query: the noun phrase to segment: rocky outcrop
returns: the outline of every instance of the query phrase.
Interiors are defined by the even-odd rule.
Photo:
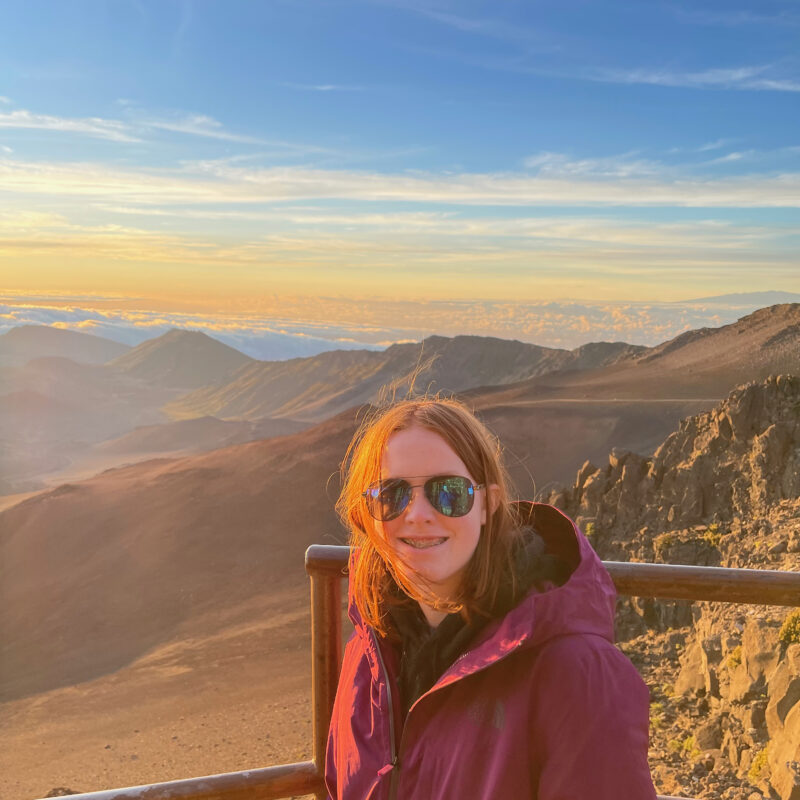
[[[564,509],[593,535],[606,557],[638,557],[692,563],[718,563],[718,557],[712,551],[717,533],[744,529],[765,516],[768,510],[780,501],[800,496],[800,379],[783,375],[740,387],[712,411],[682,420],[679,429],[668,437],[650,458],[626,451],[612,451],[604,468],[587,462],[579,469],[574,486],[552,492],[548,500]],[[659,542],[658,535],[669,532],[673,537]],[[796,539],[785,545],[800,548]]]
[[[800,799],[800,643],[781,643],[779,636],[780,622],[771,616],[743,617],[741,609],[704,607],[696,622],[694,638],[686,649],[681,662],[681,670],[674,686],[676,694],[690,698],[701,698],[710,710],[710,722],[698,727],[695,734],[697,746],[701,751],[719,749],[739,779],[745,779],[762,789],[768,796],[789,800]],[[720,732],[719,740],[712,735],[718,728]]]
[[[614,450],[602,468],[587,462],[579,471],[573,486],[553,492],[548,499],[576,518],[603,559],[800,570],[800,378],[779,376],[738,388],[713,411],[684,420],[650,458]],[[715,603],[690,605],[635,598],[621,602],[617,628],[625,650],[647,674],[656,711],[652,734],[658,767],[654,771],[662,791],[698,797],[746,798],[754,796],[784,800],[800,800],[800,641],[780,635],[788,609]],[[647,651],[660,641],[665,657],[660,660]],[[663,738],[659,718],[672,738]]]

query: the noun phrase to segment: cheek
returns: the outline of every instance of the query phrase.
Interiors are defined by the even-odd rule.
[[[397,525],[397,521],[382,522],[377,520],[373,522],[372,533],[375,541],[382,545],[388,545],[391,547]]]
[[[480,539],[483,523],[483,510],[475,508],[469,516],[462,519],[460,524],[457,528],[456,532],[464,547],[474,552]]]

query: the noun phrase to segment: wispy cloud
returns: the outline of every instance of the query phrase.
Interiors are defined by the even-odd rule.
[[[756,174],[716,177],[695,175],[680,171],[647,174],[648,165],[633,167],[626,175],[607,167],[608,174],[598,174],[596,164],[566,174],[562,162],[562,174],[488,173],[392,173],[295,167],[250,168],[222,162],[201,162],[179,169],[127,169],[95,163],[65,164],[17,161],[7,158],[0,161],[0,180],[6,193],[19,192],[161,206],[167,204],[201,205],[242,203],[253,204],[334,199],[392,203],[417,202],[463,206],[547,206],[800,207],[800,173]],[[550,156],[547,162],[557,167],[561,159]]]
[[[454,212],[333,213],[326,209],[287,208],[258,211],[151,208],[146,209],[112,206],[106,209],[120,215],[206,220],[244,220],[262,223],[265,230],[276,228],[295,231],[293,240],[286,234],[268,240],[285,246],[292,240],[299,247],[321,241],[326,248],[337,231],[339,248],[348,243],[353,246],[365,237],[379,237],[382,243],[389,237],[409,240],[429,246],[438,239],[442,246],[462,253],[475,246],[481,249],[519,246],[523,244],[533,249],[550,244],[573,251],[607,245],[629,248],[677,251],[695,248],[731,249],[767,243],[780,234],[773,227],[737,224],[711,219],[680,223],[664,223],[627,221],[606,217],[542,217],[528,216],[509,218],[459,216]],[[52,218],[42,214],[43,222]]]
[[[673,147],[666,151],[670,154],[689,153],[697,154],[698,153],[705,153],[731,146],[741,140],[734,138],[721,138],[707,142],[698,146],[691,146]]]
[[[705,26],[738,27],[742,26],[763,25],[793,26],[800,25],[800,16],[790,10],[786,10],[771,14],[754,13],[753,11],[732,8],[719,11],[694,7],[685,7],[671,4],[666,7],[678,21],[689,24]]]
[[[708,164],[722,164],[742,161],[742,160],[753,157],[757,152],[753,150],[746,151],[735,151],[706,162]]]
[[[699,70],[677,70],[651,66],[613,67],[586,64],[582,66],[560,64],[551,60],[530,58],[537,53],[533,48],[522,48],[516,53],[505,53],[501,55],[448,50],[442,48],[434,49],[419,47],[419,51],[490,70],[551,78],[616,84],[638,84],[702,90],[722,90],[800,92],[800,79],[793,74],[781,74],[781,64],[764,64],[729,67],[715,67]],[[562,48],[552,44],[548,49],[555,51]]]
[[[389,0],[389,4],[418,14],[459,31],[501,40],[512,46],[502,53],[420,46],[414,47],[420,52],[490,70],[562,79],[624,84],[643,84],[679,88],[793,92],[800,92],[800,79],[794,74],[783,74],[786,64],[773,63],[727,67],[711,67],[699,70],[666,68],[647,65],[626,67],[602,66],[584,59],[570,62],[549,58],[536,58],[537,55],[557,53],[567,50],[557,32],[491,19],[469,17],[459,14],[422,7],[406,0]],[[788,12],[772,16],[733,11],[721,12],[685,11],[673,5],[671,10],[685,21],[700,24],[715,24],[742,25],[761,23],[800,25],[800,16]],[[580,44],[571,36],[571,50],[580,52]]]
[[[0,129],[36,129],[87,136],[122,143],[143,143],[167,134],[174,134],[256,146],[261,149],[257,152],[240,153],[221,160],[230,163],[259,160],[272,163],[301,158],[307,163],[310,156],[321,162],[335,161],[341,163],[394,158],[416,153],[426,149],[409,147],[393,151],[355,152],[305,142],[266,138],[231,131],[220,121],[208,115],[179,113],[159,114],[148,113],[130,101],[117,100],[124,108],[124,119],[84,118],[71,118],[40,114],[27,110],[17,110],[0,114]],[[343,91],[348,87],[318,86],[319,91]],[[356,92],[360,88],[355,86],[348,89]]]
[[[601,82],[632,84],[645,84],[672,87],[703,89],[762,90],[800,92],[800,81],[793,78],[772,77],[767,74],[773,69],[772,64],[729,68],[714,68],[696,72],[683,72],[648,68],[624,69],[598,69],[589,71],[584,75],[589,79]]]
[[[8,97],[4,96],[0,96],[0,104],[11,104],[12,101]]]
[[[290,82],[282,82],[279,84],[285,87],[304,91],[325,92],[358,92],[365,91],[365,87],[361,85],[334,84],[330,83],[310,84]]]
[[[140,138],[132,133],[130,126],[120,121],[97,118],[66,118],[34,113],[27,110],[16,110],[6,113],[0,113],[0,128],[44,130],[86,135],[95,138],[99,138],[117,142],[141,142]]]
[[[268,270],[278,264],[283,272],[315,274],[318,285],[327,279],[319,270],[332,265],[331,279],[337,286],[359,281],[364,269],[387,271],[381,283],[391,283],[395,276],[436,275],[441,279],[455,272],[485,273],[488,266],[499,280],[535,270],[538,277],[556,280],[568,270],[641,278],[642,266],[671,273],[700,268],[706,275],[743,268],[754,270],[768,268],[789,274],[796,272],[795,249],[780,238],[786,233],[767,226],[733,224],[712,219],[681,223],[628,222],[612,218],[578,217],[461,218],[448,213],[433,213],[335,214],[327,211],[277,210],[262,213],[258,232],[238,236],[235,242],[209,225],[198,233],[152,230],[131,225],[72,223],[62,215],[21,213],[0,215],[0,256],[10,260],[57,254],[64,269],[71,264],[124,262],[218,266],[233,275],[237,266]],[[199,210],[193,217],[202,219],[205,213]],[[208,211],[207,218],[216,219],[215,211]]]
[[[737,140],[730,138],[721,138],[716,140],[706,143],[696,149],[695,152],[706,152],[722,148],[734,143]]]
[[[140,143],[153,132],[162,131],[247,144],[275,144],[260,138],[228,131],[221,122],[207,115],[197,114],[174,114],[166,117],[144,116],[140,110],[129,107],[128,119],[123,120],[94,117],[88,118],[73,118],[42,114],[23,109],[0,113],[0,128],[13,129],[34,129],[84,135],[124,143]]]
[[[417,7],[413,10],[441,24],[464,33],[479,35],[506,42],[512,42],[525,45],[525,51],[529,53],[535,52],[550,53],[561,48],[554,43],[552,34],[542,29],[519,24],[515,24],[492,18],[482,18],[468,17],[463,15]]]
[[[638,151],[603,158],[579,159],[571,158],[564,153],[545,152],[527,157],[523,164],[529,169],[536,170],[539,175],[556,177],[579,176],[591,176],[605,178],[629,178],[655,175],[664,172],[664,166],[657,162],[638,157]]]
[[[145,119],[137,121],[136,125],[148,129],[162,130],[189,135],[249,144],[265,144],[263,139],[235,133],[226,130],[220,122],[206,115],[195,114],[171,119]]]

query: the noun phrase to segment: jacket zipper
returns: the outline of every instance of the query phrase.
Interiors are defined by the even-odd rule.
[[[395,800],[397,793],[397,774],[399,769],[394,715],[395,716],[391,685],[380,647],[374,632],[370,630],[371,635],[376,649],[380,668],[383,674],[386,690],[389,709],[389,727],[390,749],[391,762],[393,769],[391,770],[389,800]]]
[[[381,650],[374,632],[369,630],[376,648],[380,668],[383,674],[386,687],[389,710],[390,753],[392,768],[390,778],[389,800],[396,800],[397,794],[400,767],[399,760],[399,754],[402,750],[402,737],[400,743],[399,753],[396,740],[393,700],[388,672],[385,665]],[[435,685],[419,698],[408,711],[409,717],[412,709],[416,707],[423,698],[438,690]],[[519,649],[522,643],[519,643],[493,663],[495,664],[503,660],[509,655]],[[469,655],[469,651],[456,658],[451,667]],[[482,671],[492,665],[485,665],[470,675]]]

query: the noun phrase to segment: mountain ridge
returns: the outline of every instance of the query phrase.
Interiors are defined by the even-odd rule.
[[[465,336],[450,337],[432,336],[419,343],[394,344],[383,351],[332,351],[307,358],[276,362],[258,362],[240,368],[229,384],[202,388],[167,405],[163,411],[176,420],[201,414],[238,419],[265,416],[288,416],[315,422],[336,414],[355,404],[375,402],[384,386],[393,384],[399,396],[404,396],[413,380],[424,382],[431,391],[455,392],[490,384],[511,382],[550,371],[608,364],[647,350],[624,343],[592,343],[569,351],[489,337]]]
[[[0,336],[0,366],[21,366],[32,359],[47,356],[65,357],[77,362],[89,364],[103,364],[128,352],[130,348],[126,345],[92,334],[44,325],[21,325],[13,328]]]

